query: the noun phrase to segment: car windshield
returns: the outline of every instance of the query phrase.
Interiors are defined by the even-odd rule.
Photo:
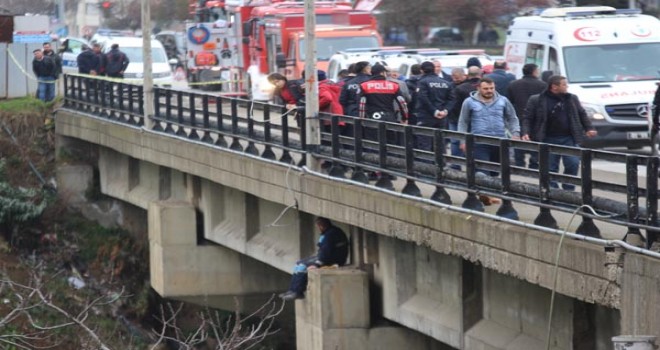
[[[377,37],[373,36],[368,37],[333,37],[317,38],[317,61],[328,61],[333,54],[346,49],[355,48],[372,48],[379,47],[379,43]],[[300,61],[305,60],[305,40],[301,38],[299,47]]]
[[[120,50],[126,54],[131,63],[143,63],[143,53],[141,47],[120,47]],[[152,48],[152,63],[167,63],[167,57],[165,51],[158,47],[159,48]]]
[[[645,43],[643,44],[628,44],[593,46],[568,47],[564,49],[564,57],[568,81],[572,83],[587,83],[623,81],[656,80],[660,77],[660,62],[656,59],[660,53],[660,43]]]

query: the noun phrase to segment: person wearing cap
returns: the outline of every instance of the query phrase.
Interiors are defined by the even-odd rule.
[[[481,69],[482,68],[482,64],[479,59],[478,57],[469,57],[467,61],[466,68],[468,68],[472,66],[475,66]]]
[[[507,133],[511,135],[512,139],[520,140],[520,125],[514,107],[507,98],[498,94],[495,90],[495,83],[490,79],[485,77],[480,80],[476,90],[463,103],[459,119],[458,128],[459,132],[502,138],[507,137]],[[499,146],[475,142],[472,156],[477,160],[496,163],[500,162]],[[501,203],[500,199],[492,197],[481,195],[480,199],[484,205]],[[497,172],[477,168],[477,173],[492,176],[498,176]],[[461,144],[461,150],[465,152],[465,144]]]
[[[446,128],[446,118],[449,112],[453,107],[454,103],[454,99],[451,82],[442,78],[435,73],[435,66],[433,62],[426,61],[421,64],[421,68],[423,75],[418,83],[417,92],[417,103],[415,107],[418,120],[417,125],[431,128],[442,129]],[[428,136],[419,135],[417,141],[417,146],[421,149],[430,151],[433,150],[433,138]],[[437,150],[443,153],[443,150]]]
[[[354,69],[355,76],[345,82],[340,95],[339,101],[343,108],[345,115],[349,116],[358,117],[359,115],[359,99],[358,95],[361,83],[371,79],[371,64],[366,61],[355,62]]]
[[[360,84],[359,97],[360,95],[359,114],[360,118],[367,118],[381,121],[394,122],[398,122],[395,113],[394,104],[396,103],[403,115],[404,121],[408,118],[407,104],[402,94],[398,83],[387,80],[386,75],[386,68],[380,64],[376,64],[371,68],[372,78]]]
[[[376,64],[371,68],[372,78],[360,84],[359,89],[359,117],[369,119],[394,123],[398,123],[395,107],[396,104],[403,117],[403,122],[407,124],[408,114],[407,104],[402,94],[398,83],[387,80],[386,75],[386,67],[380,64]],[[371,123],[369,126],[364,128],[364,140],[379,141],[378,136],[378,128]],[[388,130],[386,134],[386,142],[390,145],[398,145],[397,134],[394,130]],[[394,179],[390,174],[381,173],[378,181]]]

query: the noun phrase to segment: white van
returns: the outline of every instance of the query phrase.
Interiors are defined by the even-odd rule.
[[[107,53],[110,51],[112,44],[118,44],[120,49],[128,58],[130,62],[124,74],[124,79],[128,82],[134,82],[141,83],[144,76],[143,61],[143,39],[139,37],[111,37],[100,43],[102,46],[102,52]],[[170,64],[169,64],[166,52],[159,40],[151,39],[152,55],[152,71],[154,84],[161,85],[171,85],[173,81],[173,76]]]
[[[620,10],[604,6],[547,8],[540,15],[515,18],[508,30],[504,53],[511,72],[521,77],[523,64],[535,63],[543,70],[568,77],[569,91],[578,96],[599,133],[598,137],[587,140],[583,147],[614,147],[625,146],[635,148],[649,144],[647,113],[655,92],[660,70],[660,22],[657,18],[640,14],[638,10]]]

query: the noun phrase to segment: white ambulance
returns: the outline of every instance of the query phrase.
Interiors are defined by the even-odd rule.
[[[569,91],[579,97],[600,136],[586,141],[584,147],[622,147],[637,148],[649,144],[647,113],[655,92],[660,70],[660,22],[657,18],[640,14],[638,10],[624,10],[603,6],[580,7],[550,8],[543,11],[540,15],[515,18],[509,28],[504,49],[505,58],[512,73],[522,77],[522,66],[528,63],[535,63],[545,72],[566,76],[569,83]]]

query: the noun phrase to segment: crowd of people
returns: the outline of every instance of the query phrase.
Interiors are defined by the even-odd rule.
[[[109,52],[103,54],[101,44],[95,43],[91,48],[85,44],[82,48],[82,52],[77,56],[78,73],[83,74],[106,76],[113,78],[123,78],[126,69],[130,61],[128,57],[119,48],[118,44],[113,44]],[[52,101],[55,97],[55,88],[58,80],[62,72],[62,58],[53,51],[49,42],[45,42],[41,49],[35,49],[33,52],[34,58],[32,64],[33,72],[37,78],[38,84],[37,97],[44,102]]]
[[[325,72],[318,70],[320,111],[374,120],[400,123],[488,136],[568,146],[579,146],[584,139],[596,136],[595,130],[576,96],[567,92],[567,78],[557,75],[541,80],[539,66],[527,63],[523,68],[523,77],[519,79],[507,71],[506,61],[496,61],[492,73],[484,74],[478,58],[474,57],[467,61],[467,67],[454,69],[450,75],[443,71],[440,61],[427,61],[412,67],[412,75],[403,80],[383,63],[358,62],[341,72],[336,83],[327,80]],[[305,80],[289,80],[281,74],[273,73],[267,78],[276,88],[276,93],[290,109],[304,110]],[[574,156],[550,154],[550,172],[557,172],[562,161],[565,175],[578,175],[579,159]],[[472,151],[476,160],[499,163],[499,146],[476,142]],[[538,168],[538,157],[535,152],[514,149],[515,166]],[[416,135],[416,148],[434,152],[433,139],[429,136]],[[465,145],[459,139],[450,139],[449,143],[451,156],[464,157]],[[363,140],[378,141],[377,129],[364,127]],[[388,144],[400,144],[399,135],[389,131],[386,135]],[[501,202],[498,198],[480,196],[481,203],[488,205]],[[497,172],[477,168],[479,176],[498,176]],[[342,135],[350,136],[354,128],[341,125]],[[369,180],[375,180],[388,174],[372,174]],[[572,184],[561,184],[564,190],[574,190]],[[458,164],[451,164],[452,169],[462,169]],[[329,132],[329,125],[321,126]],[[560,185],[552,181],[553,188]]]

